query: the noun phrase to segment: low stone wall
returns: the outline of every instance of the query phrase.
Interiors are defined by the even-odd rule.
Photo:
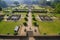
[[[0,35],[0,39],[18,39],[23,38],[21,39],[25,38],[28,38],[28,36],[10,36],[4,35]],[[56,39],[56,40],[60,39],[60,36],[33,36],[36,40],[39,39]]]

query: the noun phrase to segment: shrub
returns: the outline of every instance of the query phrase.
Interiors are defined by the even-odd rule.
[[[60,33],[58,33],[59,34],[60,36]]]
[[[7,16],[9,16],[8,14]]]
[[[24,17],[25,21],[29,21],[27,20],[29,19],[25,18]]]
[[[25,25],[23,26],[27,26],[27,23],[26,22],[22,23]]]
[[[8,36],[10,33],[7,33]]]
[[[35,25],[33,26],[39,26],[36,22],[32,23]]]
[[[31,18],[35,21],[37,20],[35,18]]]
[[[18,35],[18,32],[14,32],[14,35]]]
[[[32,17],[35,17],[33,14]]]
[[[0,6],[0,11],[2,11],[2,8]]]
[[[46,33],[42,33],[45,35],[46,35]]]
[[[25,16],[28,17],[28,14]]]

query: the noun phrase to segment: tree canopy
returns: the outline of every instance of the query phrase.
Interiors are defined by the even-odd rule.
[[[60,3],[57,3],[55,6],[55,12],[60,13]]]
[[[19,2],[17,1],[14,2],[15,5],[19,5]]]

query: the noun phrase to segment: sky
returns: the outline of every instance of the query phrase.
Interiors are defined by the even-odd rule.
[[[9,0],[12,1],[20,1],[20,2],[24,0]],[[33,0],[31,1],[35,1],[37,0]],[[46,0],[49,1],[51,0]]]
[[[18,0],[10,0],[13,1],[20,1]],[[46,0],[49,1],[51,0]]]
[[[51,0],[46,0],[49,1]]]

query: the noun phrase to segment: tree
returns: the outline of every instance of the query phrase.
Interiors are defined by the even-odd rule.
[[[25,18],[24,17],[25,21],[29,21],[27,20],[29,19]]]
[[[55,11],[56,13],[60,13],[60,3],[57,3],[56,7],[55,5]]]
[[[20,4],[18,3],[20,2],[16,1],[13,3],[18,6]]]
[[[0,11],[2,11],[1,5],[0,7]]]
[[[14,32],[14,35],[18,35],[18,32]]]
[[[25,16],[28,17],[28,14]]]
[[[47,33],[44,33],[45,36]]]
[[[35,21],[37,20],[35,18],[31,18]]]
[[[32,17],[35,17],[33,13]]]
[[[36,22],[32,23],[35,24],[33,25],[38,27],[39,26]]]
[[[27,23],[25,22],[22,24],[25,26],[27,26]]]
[[[45,3],[48,5],[51,6],[51,2],[49,1]]]

